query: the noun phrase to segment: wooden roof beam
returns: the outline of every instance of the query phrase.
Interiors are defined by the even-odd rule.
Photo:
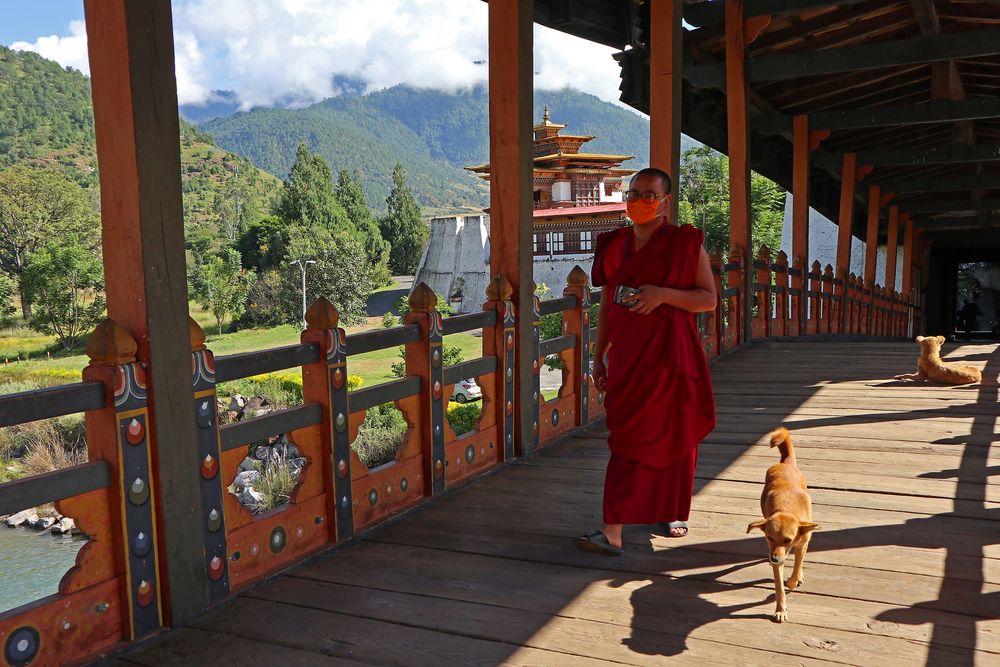
[[[804,77],[945,61],[962,58],[976,58],[1000,54],[1000,27],[986,29],[915,37],[840,48],[809,51],[750,59],[747,70],[750,83],[785,80]],[[725,68],[719,65],[692,65],[684,68],[685,76],[695,86],[710,88],[722,88],[725,84]]]
[[[899,202],[900,210],[915,214],[941,213],[971,211],[981,211],[1000,210],[1000,198],[994,198],[978,199],[974,197],[959,199],[937,199],[926,201],[920,201],[908,203]]]
[[[901,179],[881,182],[883,189],[899,194],[908,193],[956,192],[974,191],[982,189],[995,189],[1000,188],[1000,176],[994,175],[984,175],[974,176],[964,175],[918,179]]]
[[[916,228],[925,229],[931,231],[952,231],[962,229],[973,229],[975,230],[1000,227],[1000,216],[994,215],[964,216],[945,217],[929,219],[923,219],[915,221]]]
[[[1000,160],[1000,144],[971,144],[958,143],[938,147],[895,150],[889,149],[858,152],[858,164],[878,167],[908,165],[939,164],[956,164]],[[840,155],[833,153],[817,153],[814,157],[815,164],[825,166],[840,165]]]
[[[935,100],[926,104],[810,112],[809,117],[811,127],[836,130],[917,125],[992,118],[1000,118],[1000,97],[970,99],[961,101]],[[752,123],[755,130],[764,134],[785,134],[791,131],[792,115],[779,115],[755,118]]]
[[[746,0],[744,7],[745,17],[768,15],[773,16],[789,14],[795,14],[814,9],[818,9],[830,6],[840,6],[858,4],[866,0]],[[692,26],[699,27],[721,25],[725,19],[725,2],[701,2],[684,5],[684,20]]]

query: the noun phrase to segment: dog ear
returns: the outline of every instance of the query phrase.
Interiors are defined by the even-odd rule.
[[[747,528],[747,533],[750,533],[753,529],[757,528],[762,529],[767,520],[765,519],[761,519],[750,523]]]
[[[805,534],[814,530],[818,528],[818,524],[811,522],[801,522],[799,528],[799,534]]]
[[[946,342],[946,338],[943,336],[937,336],[936,338],[940,344],[944,344],[942,343]]]
[[[921,335],[916,337],[915,341],[918,343],[922,342],[924,340],[924,336]]]

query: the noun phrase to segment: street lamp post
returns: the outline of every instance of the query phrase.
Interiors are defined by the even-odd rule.
[[[302,316],[303,328],[307,327],[306,320],[306,312],[307,308],[306,299],[306,267],[307,265],[316,263],[316,260],[303,260],[297,259],[289,262],[289,265],[299,264],[302,276]]]

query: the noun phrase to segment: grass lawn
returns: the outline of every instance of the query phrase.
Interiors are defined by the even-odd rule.
[[[3,351],[20,349],[22,361],[16,361],[17,353],[5,357],[12,360],[0,367],[0,393],[10,393],[78,381],[88,359],[81,349],[67,355],[57,350],[51,359],[46,356],[46,351],[55,345],[54,337],[38,335],[23,327],[0,332],[0,358],[5,356]],[[299,327],[286,325],[265,329],[251,329],[218,335],[215,331],[216,324],[212,315],[191,303],[191,315],[206,330],[208,347],[218,356],[222,356],[295,344],[300,341]],[[372,352],[349,358],[349,373],[363,377],[365,387],[392,380],[390,366],[399,360],[397,347],[389,349]],[[482,355],[482,338],[464,332],[446,337],[445,344],[459,346],[466,361]],[[349,334],[381,327],[381,318],[369,318],[365,324],[346,328]]]

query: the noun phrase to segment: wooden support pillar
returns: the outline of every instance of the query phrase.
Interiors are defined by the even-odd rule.
[[[913,307],[913,298],[912,294],[914,283],[914,226],[912,220],[907,220],[904,226],[903,264],[902,279],[902,295],[906,310],[906,337],[914,336]]]
[[[794,286],[801,290],[798,313],[797,327],[800,334],[807,333],[808,306],[811,302],[807,299],[808,279],[805,274],[809,267],[809,150],[810,134],[807,114],[800,114],[793,118],[793,162],[792,185],[793,202],[792,219],[792,252],[793,264],[800,264],[804,273],[798,282],[793,281]]]
[[[517,311],[516,336],[516,397],[510,397],[516,404],[515,438],[520,454],[530,450],[533,416],[532,387],[532,365],[533,259],[532,254],[533,168],[532,107],[533,73],[533,0],[509,0],[505,2],[491,2],[488,7],[489,91],[491,246],[490,268],[492,277],[501,275],[510,282]]]
[[[726,81],[730,199],[730,247],[740,249],[743,267],[751,267],[752,240],[751,235],[750,137],[748,119],[748,83],[746,74],[747,54],[743,0],[730,0],[725,3]],[[752,271],[746,270],[741,273],[734,271],[729,272],[730,282],[728,287],[738,287],[742,296],[740,300],[742,311],[737,318],[741,325],[737,343],[749,340],[750,336],[752,300],[750,286]],[[729,257],[730,264],[734,261],[735,257]]]
[[[899,214],[899,206],[890,206],[888,225],[885,286],[890,306],[889,325],[889,335],[893,336],[897,335],[897,305],[895,297],[896,289],[895,279],[898,249]]]
[[[650,130],[650,165],[667,171],[673,180],[669,215],[670,221],[676,223],[678,218],[681,124],[682,78],[683,0],[653,0],[650,4],[650,83],[649,92]]]
[[[163,592],[170,624],[179,625],[202,611],[209,603],[200,500],[200,465],[192,395],[179,142],[179,127],[170,0],[85,0],[85,9],[100,178],[104,260],[108,316],[122,324],[138,343],[137,359],[147,367],[151,421],[150,438],[154,458],[160,565],[167,578]]]
[[[862,319],[862,328],[865,333],[871,333],[871,322],[874,304],[874,291],[876,272],[877,248],[879,221],[879,215],[881,207],[881,190],[879,185],[873,185],[869,187],[868,200],[868,212],[866,234],[866,253],[863,277],[865,286],[870,291],[869,295],[861,295],[862,301],[866,310],[866,315]]]
[[[842,160],[840,204],[838,223],[838,237],[835,272],[835,276],[839,278],[850,273],[852,228],[853,220],[855,187],[857,170],[855,153],[844,153]]]

